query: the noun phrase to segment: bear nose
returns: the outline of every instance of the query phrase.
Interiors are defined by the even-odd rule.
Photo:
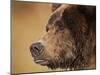
[[[36,55],[40,55],[40,54],[43,50],[44,46],[39,42],[35,43],[33,43],[30,48],[31,53],[34,53]]]

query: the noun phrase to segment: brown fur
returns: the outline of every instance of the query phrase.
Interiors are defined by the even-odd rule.
[[[97,66],[95,66],[96,62],[95,60],[96,54],[96,7],[94,6],[90,6],[72,5],[67,5],[63,4],[65,5],[60,5],[53,9],[53,12],[50,18],[46,27],[46,33],[40,40],[40,41],[44,47],[44,50],[41,55],[41,58],[47,60],[48,62],[47,66],[51,68],[52,69],[60,68],[65,69],[75,70],[80,69],[93,69]]]

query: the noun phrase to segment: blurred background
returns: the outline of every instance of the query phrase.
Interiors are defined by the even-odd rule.
[[[12,40],[11,38],[12,42],[12,53],[11,57],[12,57],[11,65],[12,69],[12,73],[26,73],[35,72],[39,72],[52,71],[45,66],[42,66],[34,63],[33,58],[32,60],[31,54],[29,48],[32,43],[38,41],[45,32],[45,26],[48,20],[51,13],[51,4],[43,3],[27,2],[21,2],[15,1],[13,0],[12,3],[12,7],[11,5],[12,11],[11,10],[12,22]]]

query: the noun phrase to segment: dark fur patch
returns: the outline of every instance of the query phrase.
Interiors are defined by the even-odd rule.
[[[91,56],[92,53],[94,55],[96,51],[95,50],[95,45],[94,46],[90,44],[94,43],[95,44],[95,41],[92,41],[96,39],[95,36],[96,38],[95,32],[96,34],[96,25],[95,27],[96,23],[96,12],[95,8],[96,10],[95,6],[88,6],[90,7],[82,6],[78,6],[78,8],[76,9],[70,9],[69,11],[65,10],[63,13],[62,19],[60,21],[56,21],[56,20],[59,15],[60,14],[54,14],[52,15],[50,20],[49,23],[49,24],[53,24],[52,23],[54,24],[53,21],[54,23],[55,21],[55,25],[58,25],[60,29],[61,26],[63,30],[63,27],[67,27],[70,30],[71,34],[73,37],[75,41],[76,49],[76,51],[74,52],[77,57],[75,59],[71,58],[73,59],[67,59],[66,61],[66,57],[62,57],[64,58],[61,62],[60,60],[56,62],[54,62],[50,61],[50,64],[46,65],[49,67],[53,69],[61,67],[59,68],[68,68],[72,69],[70,68],[79,69],[84,69],[82,68],[86,69],[85,67],[89,66],[88,65],[88,61]],[[88,45],[86,44],[87,42],[88,44]],[[61,23],[64,22],[63,24]],[[90,55],[88,54],[91,53]]]

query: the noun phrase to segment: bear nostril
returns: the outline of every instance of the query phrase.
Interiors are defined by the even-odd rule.
[[[43,45],[39,42],[37,43],[33,43],[30,48],[31,52],[35,52],[33,53],[38,54],[42,52],[43,50]]]
[[[41,50],[41,48],[40,50],[38,46],[36,46],[32,49],[38,52]]]
[[[34,47],[34,49],[39,50],[37,47]]]

